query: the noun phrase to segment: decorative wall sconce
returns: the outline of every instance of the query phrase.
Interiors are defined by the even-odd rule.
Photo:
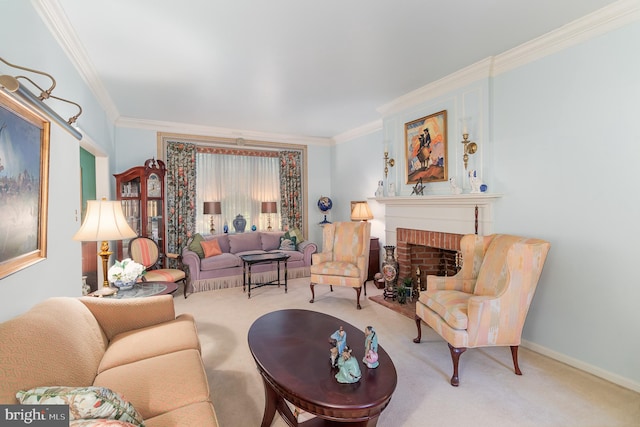
[[[215,234],[214,219],[214,215],[221,215],[221,201],[213,201],[211,202],[204,202],[203,210],[203,214],[207,214],[210,215],[210,234]]]
[[[463,141],[460,141],[463,143],[464,147],[464,152],[463,157],[464,167],[465,171],[467,168],[469,156],[477,152],[477,145],[475,142],[469,141],[469,135],[466,131],[463,134]]]
[[[384,164],[385,164],[384,168],[384,172],[385,178],[387,178],[389,169],[389,167],[393,167],[395,165],[395,161],[393,158],[389,158],[389,155],[388,150],[385,146],[384,157]]]
[[[68,131],[79,140],[82,139],[82,135],[78,130],[71,126],[82,113],[82,109],[80,105],[74,102],[51,94],[56,85],[55,79],[47,73],[33,69],[16,65],[8,62],[0,57],[0,62],[14,68],[45,76],[51,80],[51,86],[47,89],[43,89],[30,78],[22,75],[18,76],[0,75],[0,86],[11,93],[15,93],[32,106],[42,112]],[[54,99],[68,103],[77,107],[79,111],[77,114],[71,117],[66,121],[56,113],[53,109],[43,102],[48,99]],[[40,91],[40,95],[38,97],[18,81],[19,79],[27,81]]]

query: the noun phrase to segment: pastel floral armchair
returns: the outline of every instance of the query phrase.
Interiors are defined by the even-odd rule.
[[[371,223],[363,222],[338,222],[325,225],[323,231],[323,252],[312,254],[312,264],[310,268],[310,286],[312,297],[309,303],[313,303],[315,298],[314,285],[319,284],[329,285],[332,292],[334,286],[345,286],[354,288],[357,295],[357,309],[361,309],[360,300],[361,290],[364,285],[366,297],[366,282],[368,271]]]
[[[462,269],[453,277],[427,276],[426,291],[422,292],[416,304],[416,323],[419,335],[413,341],[418,344],[421,339],[421,321],[425,322],[448,342],[453,364],[452,386],[459,386],[458,365],[460,356],[467,348],[491,346],[510,346],[516,375],[522,375],[518,363],[517,353],[526,316],[536,288],[550,245],[544,240],[497,234],[488,236],[464,235],[460,244],[463,260]]]

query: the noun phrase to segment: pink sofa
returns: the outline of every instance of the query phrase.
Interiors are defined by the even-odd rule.
[[[280,250],[280,239],[285,232],[263,232],[258,231],[233,234],[202,235],[205,242],[216,238],[223,254],[201,258],[197,253],[189,249],[190,240],[182,251],[182,261],[184,266],[188,268],[187,292],[194,292],[243,286],[243,263],[239,256],[245,254],[253,254],[271,252],[283,252],[290,255],[287,265],[289,279],[310,276],[311,255],[317,252],[317,244],[306,240],[298,244],[296,250]],[[274,280],[277,276],[276,263],[270,264],[258,264],[252,267],[252,280],[259,282]]]
[[[175,315],[172,295],[145,298],[115,299],[86,297],[80,298],[60,297],[52,298],[38,304],[24,314],[0,324],[0,404],[17,404],[16,393],[38,387],[72,387],[81,390],[89,386],[104,387],[121,395],[136,409],[147,427],[176,426],[214,427],[218,425],[215,412],[209,396],[209,388],[200,352],[200,345],[193,317],[187,314]]]

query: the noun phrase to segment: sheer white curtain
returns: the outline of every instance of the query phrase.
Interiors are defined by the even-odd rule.
[[[201,233],[209,233],[209,225],[210,215],[203,215],[203,202],[208,201],[220,201],[222,214],[214,216],[216,233],[222,233],[225,221],[228,225],[230,232],[234,232],[233,221],[238,214],[242,215],[246,220],[246,231],[250,231],[252,225],[256,225],[259,230],[267,230],[267,214],[261,214],[261,202],[278,202],[278,213],[271,216],[271,223],[274,230],[280,229],[280,210],[279,159],[275,157],[203,153],[198,152],[196,156],[196,230]]]

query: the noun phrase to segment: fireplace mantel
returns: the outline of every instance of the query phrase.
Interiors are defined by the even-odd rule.
[[[373,200],[379,203],[387,205],[408,206],[424,205],[455,206],[463,205],[472,206],[483,206],[492,203],[503,196],[501,194],[485,193],[472,194],[471,193],[456,195],[440,195],[410,196],[386,197],[369,198],[369,200]]]
[[[385,245],[396,245],[396,228],[437,231],[446,233],[465,234],[473,234],[475,230],[477,206],[478,234],[484,235],[493,233],[493,204],[502,197],[502,194],[488,193],[471,194],[467,193],[458,195],[436,195],[387,197],[369,198],[369,200],[383,204],[385,209]]]

